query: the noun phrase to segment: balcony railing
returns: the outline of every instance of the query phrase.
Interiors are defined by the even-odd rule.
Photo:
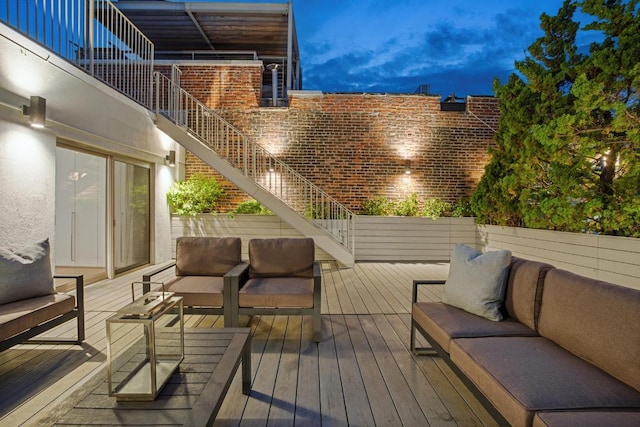
[[[129,97],[147,107],[151,107],[152,97],[154,45],[108,0],[6,0],[0,4],[0,21],[15,29]]]
[[[156,72],[156,112],[162,114],[196,138],[256,183],[331,235],[346,249],[353,254],[353,224],[354,214],[348,209],[261,146],[248,140],[239,130],[162,74]]]

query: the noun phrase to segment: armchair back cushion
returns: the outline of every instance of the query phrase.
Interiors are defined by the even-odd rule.
[[[215,237],[178,237],[176,244],[176,265],[175,272],[176,276],[223,276],[236,265],[241,262],[241,239],[232,237],[219,238]]]
[[[37,243],[15,250],[0,247],[0,305],[26,299],[43,296],[55,293],[50,257],[49,239],[46,239]]]
[[[315,255],[315,250],[313,238],[278,238],[276,239],[251,239],[248,246],[249,258],[250,263],[249,274],[249,278],[290,277],[294,277],[313,278],[313,266]]]

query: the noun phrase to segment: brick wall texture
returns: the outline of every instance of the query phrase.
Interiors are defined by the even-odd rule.
[[[478,182],[489,159],[487,149],[492,143],[499,116],[496,99],[492,97],[467,97],[467,111],[440,111],[440,96],[393,94],[324,93],[299,91],[289,93],[289,108],[259,108],[261,68],[258,64],[254,66],[212,65],[182,66],[182,86],[221,115],[247,136],[351,209],[359,212],[362,200],[382,195],[394,200],[402,200],[415,191],[422,200],[434,197],[453,202],[470,196]],[[220,212],[231,210],[241,201],[250,198],[194,156],[188,153],[186,164],[186,177],[198,172],[217,177],[228,193],[219,207]],[[405,175],[405,159],[411,160],[411,175]]]

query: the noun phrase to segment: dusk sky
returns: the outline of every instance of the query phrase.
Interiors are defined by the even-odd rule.
[[[303,89],[330,92],[363,92],[414,93],[420,84],[429,84],[431,93],[446,96],[454,92],[457,96],[476,95],[493,95],[492,80],[498,76],[503,82],[514,69],[514,61],[523,59],[527,47],[542,34],[539,24],[539,17],[542,11],[555,16],[563,0],[449,0],[293,0],[303,73]]]

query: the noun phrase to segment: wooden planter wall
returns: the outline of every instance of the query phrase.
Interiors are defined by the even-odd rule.
[[[508,249],[516,256],[550,263],[555,266],[586,276],[634,288],[640,289],[640,239],[552,231],[482,225],[476,225],[473,218],[441,218],[434,220],[428,218],[357,216],[355,222],[356,242],[356,261],[416,262],[448,262],[452,246],[456,243],[462,243],[484,250]],[[175,239],[180,236],[233,236],[242,238],[244,259],[248,259],[247,244],[251,238],[302,237],[299,233],[276,216],[236,215],[233,219],[223,215],[205,215],[193,217],[172,216],[172,254],[175,258]],[[331,260],[330,255],[317,248],[316,255],[317,260]]]
[[[422,261],[448,261],[453,244],[460,242],[475,247],[477,239],[477,231],[473,218],[440,218],[436,220],[424,218],[356,216],[355,261],[405,261],[409,262]],[[252,238],[301,237],[300,233],[281,220],[277,216],[237,215],[233,218],[223,215],[211,215],[206,214],[193,217],[172,216],[172,253],[175,258],[175,239],[180,236],[203,236],[238,237],[242,238],[243,258],[248,258],[247,242]],[[329,260],[331,256],[316,247],[316,259],[321,260]]]

